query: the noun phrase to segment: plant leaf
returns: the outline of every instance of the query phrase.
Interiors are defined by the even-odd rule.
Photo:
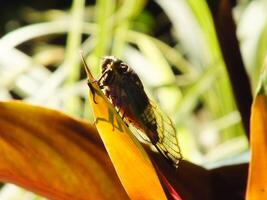
[[[266,171],[267,167],[267,111],[266,95],[267,67],[261,78],[261,80],[257,94],[252,106],[251,119],[251,159],[249,169],[248,183],[247,188],[246,199],[249,200],[267,199],[267,175]]]
[[[144,149],[127,127],[121,118],[100,89],[98,85],[94,80],[90,73],[88,68],[86,68],[88,74],[90,91],[90,100],[96,120],[96,126],[117,173],[124,187],[130,198],[134,200],[147,199],[151,200],[154,199],[160,200],[167,199],[166,197],[155,170],[149,158]]]
[[[29,105],[21,102],[0,102],[0,181],[14,183],[23,187],[31,191],[42,195],[50,199],[65,200],[112,199],[128,199],[127,195],[122,187],[95,128],[91,125],[83,121],[71,118],[57,111]]]

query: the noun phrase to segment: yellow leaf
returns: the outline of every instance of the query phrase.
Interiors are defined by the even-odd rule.
[[[267,70],[265,70],[262,77],[258,93],[255,98],[252,106],[251,119],[251,159],[249,168],[248,185],[247,184],[246,199],[249,200],[259,200],[263,199],[263,200],[267,199],[267,108],[265,88],[266,86],[266,74]]]
[[[130,131],[100,89],[98,85],[94,80],[87,67],[88,77],[90,81],[89,85],[91,89],[90,96],[90,100],[94,113],[96,121],[96,126],[117,173],[126,191],[131,199],[136,200],[162,200],[167,199],[155,170],[148,156],[143,148]]]
[[[21,102],[0,102],[0,181],[5,182],[11,182],[21,186],[31,191],[42,195],[50,199],[61,200],[120,199],[129,199],[123,188],[118,178],[95,128],[91,125],[82,121],[71,118],[57,111],[29,105]]]

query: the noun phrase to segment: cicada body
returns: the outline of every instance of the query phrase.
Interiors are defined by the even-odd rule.
[[[122,117],[124,119],[146,135],[150,141],[164,157],[168,159],[176,168],[181,158],[180,148],[177,141],[175,129],[170,119],[159,110],[147,96],[144,90],[142,82],[134,71],[125,63],[119,59],[111,56],[103,58],[102,69],[102,74],[98,81],[100,87],[111,102],[118,110]]]

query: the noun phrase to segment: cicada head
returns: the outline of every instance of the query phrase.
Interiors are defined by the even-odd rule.
[[[102,84],[108,86],[115,82],[115,83],[120,80],[128,79],[132,76],[133,72],[135,75],[135,72],[125,63],[121,60],[112,56],[105,56],[103,60],[101,66],[102,70],[102,74],[101,78]]]
[[[102,65],[102,73],[103,73],[108,70],[109,71],[114,71],[112,72],[119,74],[117,75],[122,75],[127,73],[128,72],[132,71],[130,67],[125,63],[121,60],[112,56],[105,56],[103,60],[101,67]]]
[[[105,56],[102,60],[101,68],[102,70],[102,75],[106,70],[110,70],[111,67],[114,62],[114,61],[119,60],[113,56]]]

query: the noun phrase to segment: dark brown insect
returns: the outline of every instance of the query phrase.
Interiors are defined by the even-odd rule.
[[[136,73],[125,63],[119,59],[109,56],[104,58],[102,64],[102,74],[98,81],[97,81],[100,87],[111,102],[118,110],[124,120],[125,120],[144,133],[148,137],[150,141],[164,157],[168,159],[176,168],[181,158],[181,155],[176,136],[176,132],[170,119],[170,118],[163,114],[152,102],[147,96],[140,80]]]

